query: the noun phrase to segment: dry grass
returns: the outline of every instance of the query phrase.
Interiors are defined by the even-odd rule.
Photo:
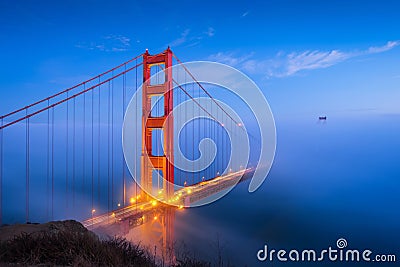
[[[108,240],[100,240],[89,233],[74,233],[62,231],[57,233],[51,233],[43,232],[39,234],[32,234],[22,233],[12,239],[0,242],[0,262],[5,263],[11,263],[27,265],[37,265],[42,264],[68,266],[86,266],[90,265],[101,266],[156,266],[148,252],[138,246],[119,238]]]
[[[163,261],[157,260],[155,256],[150,253],[148,249],[144,248],[139,245],[135,245],[122,238],[116,238],[104,240],[100,240],[97,236],[83,228],[83,230],[78,227],[79,230],[63,229],[64,230],[34,232],[30,233],[22,232],[7,240],[0,241],[0,265],[14,266],[19,265],[30,266],[34,265],[47,266],[127,266],[150,267],[162,267],[171,266]],[[187,256],[190,254],[186,254],[178,258],[173,266],[178,267],[208,267],[212,264]]]

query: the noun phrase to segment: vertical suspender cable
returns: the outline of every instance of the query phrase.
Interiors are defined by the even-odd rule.
[[[212,163],[212,167],[210,172],[214,178],[215,176],[216,178],[216,158],[215,158]],[[212,137],[216,142],[215,131],[215,125],[214,121],[211,121],[212,125],[211,123],[212,128],[211,133],[212,131],[211,135]],[[211,103],[211,109],[213,112],[213,105],[215,104]]]
[[[51,220],[54,220],[54,126],[55,128],[54,121],[54,107],[52,107],[52,126],[51,149],[51,176],[52,174],[51,181]]]
[[[199,106],[198,107],[198,130],[197,128],[198,134],[198,139],[199,143],[198,144],[198,149],[196,150],[200,151],[199,150],[201,131],[201,122],[202,120],[200,116],[201,116],[201,110]],[[199,160],[197,169],[199,174],[198,179],[200,182],[202,178],[201,178],[204,173],[199,171],[201,168],[200,167],[201,161]],[[198,87],[198,100],[200,103],[200,87]],[[199,153],[199,159],[201,155]]]
[[[173,94],[175,94],[174,99],[178,99],[177,106],[181,104],[181,96],[177,90],[172,90]],[[178,178],[177,184],[182,185],[182,176],[183,172],[181,171],[179,171],[180,174]],[[180,133],[178,133],[178,139],[176,140],[178,143],[178,147],[180,147],[180,142],[181,136],[180,138]],[[180,122],[181,120],[182,115],[180,114],[181,113],[177,114],[177,121]],[[181,81],[179,79],[179,68],[176,72],[177,77],[177,81]],[[171,89],[173,89],[172,87]]]
[[[50,109],[48,109],[47,112],[47,170],[46,189],[46,219],[49,220],[49,202],[50,194],[49,190],[50,184],[50,141]],[[49,106],[49,100],[47,100],[47,106]]]
[[[75,180],[76,172],[75,167],[76,161],[75,157],[76,157],[75,151],[76,133],[76,99],[74,96],[73,103],[73,126],[72,151],[72,173],[73,171],[72,180],[73,178],[72,185],[72,191],[73,197],[72,195],[73,204],[74,209],[75,207]]]
[[[164,130],[160,130],[162,131],[159,131],[159,136],[157,136],[156,141],[157,152],[157,156],[164,155],[165,155],[165,151],[161,151],[162,147],[161,147],[163,139],[165,133]],[[158,117],[160,115],[160,113],[164,115],[161,116],[166,116],[167,114],[165,108],[164,109],[166,99],[164,95],[164,102],[161,108],[160,108],[159,102],[160,104],[160,98],[158,98],[157,103],[158,101],[157,110],[156,112]],[[158,175],[158,191],[160,190],[163,184],[162,178],[167,179],[167,173],[162,173],[162,177],[161,176],[160,170],[159,169],[157,173]],[[157,84],[159,84],[159,73],[157,76]],[[160,70],[160,69],[158,67],[157,72],[158,74]]]
[[[81,191],[82,196],[82,200],[84,201],[85,189],[85,185],[86,165],[86,152],[85,154],[86,148],[86,93],[84,93],[83,96],[83,120],[82,131],[83,135],[82,140],[82,193]],[[84,91],[86,88],[86,83],[84,83]]]
[[[189,146],[188,133],[189,127],[187,127],[188,124],[185,125],[185,132],[184,130],[185,136],[185,154],[187,158],[189,157],[188,152]],[[188,177],[190,173],[188,172],[186,172],[184,184],[188,184],[189,180]],[[187,75],[185,71],[184,73],[184,85],[186,88],[187,79]],[[187,114],[188,110],[188,106],[189,105],[185,104],[185,114]],[[184,99],[185,103],[186,101],[187,95],[183,95]],[[179,91],[178,91],[179,93],[181,92]],[[185,122],[186,123],[186,119]]]
[[[135,152],[134,161],[135,159],[134,165],[134,169],[135,169],[134,173],[135,179],[134,183],[135,185],[134,190],[135,188],[135,193],[136,201],[137,199],[137,183],[138,179],[137,174],[138,173],[137,166],[137,161],[138,151],[137,147],[138,143],[138,128],[140,127],[137,127],[138,121],[138,111],[137,113],[138,107],[138,98],[136,95],[135,100],[135,130]],[[135,93],[137,92],[138,84],[138,70],[136,67],[135,72]],[[135,200],[136,206],[136,211],[137,209],[137,201],[136,202]],[[137,58],[135,64],[136,66],[137,64]]]
[[[232,137],[230,138],[229,142],[231,145],[231,152],[229,158],[230,163],[231,163],[230,167],[229,169],[231,173],[232,171],[232,167],[233,161],[232,163],[233,157],[232,153],[233,149],[232,150],[233,143],[232,141],[234,137],[233,136],[235,134],[234,129],[235,125],[232,121],[232,120],[229,121],[231,125],[231,135]]]
[[[225,173],[225,167],[224,156],[227,149],[225,145],[224,139],[225,135],[224,115],[224,114],[225,113],[221,113],[221,119],[222,123],[221,128],[221,142],[222,146],[221,161],[221,175]]]
[[[67,101],[66,104],[67,105],[66,108],[66,174],[65,172],[66,178],[66,203],[67,215],[69,215],[69,101]],[[69,92],[67,92],[67,99],[69,96]]]
[[[1,127],[0,132],[0,225],[2,225],[3,212],[2,205],[2,190],[3,182],[2,184],[3,178],[3,130]],[[3,125],[3,118],[1,118],[0,126],[2,127]]]
[[[205,126],[205,130],[206,134],[205,137],[208,138],[210,137],[211,130],[211,126],[209,122],[208,118],[204,118]],[[210,166],[212,165],[209,165],[205,170],[205,176],[207,180],[213,177],[210,176]],[[208,156],[205,160],[207,165],[209,164],[208,159],[210,159],[211,151],[207,150],[206,152],[208,155]],[[211,110],[211,107],[208,106],[208,103],[206,103],[207,107],[207,110]]]
[[[100,129],[101,121],[101,96],[101,89],[100,85],[99,86],[98,89],[98,142],[97,146],[98,148],[97,153],[98,151],[97,158],[97,199],[99,207],[100,205],[100,192],[101,188],[100,183],[100,174],[101,172],[100,167],[101,159],[100,157],[101,153],[100,149],[101,145],[100,136],[101,138],[101,127]],[[100,84],[101,78],[100,80],[100,75],[99,77],[99,81],[98,83]]]
[[[91,90],[91,209],[93,212],[94,208],[94,90]]]
[[[123,201],[122,202],[124,207],[126,204],[126,193],[125,174],[125,166],[124,157],[123,153],[121,153],[122,161],[122,183],[123,197]],[[125,106],[126,99],[126,73],[124,73],[123,76],[123,87],[122,92],[123,90],[122,101],[122,123],[124,119]],[[124,66],[124,71],[126,71],[126,63]]]
[[[189,158],[188,153],[188,144],[187,135],[188,127],[186,127],[187,125],[186,117],[185,116],[185,120],[184,137],[185,153],[185,157],[188,158]],[[188,178],[189,172],[187,171],[185,171],[185,175],[183,184],[186,185],[187,185]],[[186,88],[186,72],[184,72],[184,85]],[[187,113],[187,105],[185,102],[185,109],[184,111],[186,115]],[[183,95],[183,101],[187,102],[186,101],[186,97],[188,96]],[[181,93],[180,90],[177,90],[179,94]],[[187,166],[184,167],[187,168]]]
[[[114,103],[113,88],[114,86],[113,81],[115,80],[111,80],[111,190],[111,205],[113,209],[114,207],[114,162],[114,144],[113,146],[114,140]],[[114,72],[112,72],[112,76],[114,76]]]
[[[193,114],[192,128],[193,126],[192,133],[192,159],[193,157],[192,166],[193,164],[192,171],[192,178],[191,185],[195,184],[194,183],[195,177],[195,158],[194,154],[195,140],[194,131],[195,133],[195,118],[194,120],[195,114],[195,104],[192,100],[193,107],[192,116]],[[194,97],[194,85],[192,82],[192,93]]]
[[[30,135],[29,130],[30,132],[29,122],[30,122],[28,117],[26,120],[26,222],[29,222],[29,188],[30,180],[29,182],[30,176],[30,168],[29,170],[30,164],[30,142],[29,144],[30,139]],[[28,109],[26,109],[26,116],[28,113]]]
[[[214,122],[215,128],[215,136],[217,147],[217,151],[216,162],[215,167],[216,165],[216,174],[218,177],[219,172],[220,156],[220,155],[222,148],[220,148],[219,131],[219,127],[218,122]],[[216,116],[218,121],[220,121],[219,116],[219,110],[220,109],[216,108]]]
[[[108,214],[110,211],[110,175],[111,177],[110,170],[110,151],[111,153],[110,146],[110,139],[111,135],[110,126],[110,120],[111,113],[110,109],[111,105],[110,101],[111,95],[111,83],[109,80],[108,85],[108,111],[107,116],[108,120],[107,125],[108,129],[107,130],[107,192]]]
[[[208,121],[209,129],[209,138],[212,139],[214,138],[214,131],[213,133],[214,126],[213,121],[209,120],[206,121]],[[209,177],[210,179],[215,177],[215,172],[213,170],[214,165],[214,161],[213,161],[209,163],[211,164],[210,165],[208,169]],[[213,104],[211,101],[210,106],[211,114],[213,114]],[[211,151],[210,154],[211,156]]]
[[[232,172],[232,162],[233,158],[232,151],[232,145],[233,147],[232,141],[234,132],[233,131],[233,124],[231,119],[230,121],[230,126],[231,138],[229,139],[230,147],[230,154],[229,158],[230,166],[229,172]]]

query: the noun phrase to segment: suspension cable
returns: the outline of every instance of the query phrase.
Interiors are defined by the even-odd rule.
[[[58,96],[70,91],[94,80],[109,73],[114,71],[127,64],[143,56],[143,53],[139,55],[115,67],[98,75],[80,83],[76,85],[66,89],[48,97],[33,103],[29,105],[13,111],[0,117],[0,119],[3,119],[12,115],[20,112],[29,108],[31,108],[35,106],[48,100],[50,100]],[[4,126],[5,127],[8,125]]]
[[[185,70],[190,76],[193,80],[212,100],[230,119],[238,125],[239,123],[227,112],[225,110],[212,96],[201,84],[201,83],[197,81],[195,77],[193,75],[183,63],[184,62],[180,61],[174,53],[172,53],[173,56],[177,61],[180,65],[182,65]]]
[[[143,64],[144,63],[140,63],[118,74],[114,75],[106,80],[98,84],[92,86],[71,96],[52,104],[52,105],[43,108],[39,110],[29,114],[25,115],[25,116],[8,123],[0,127],[0,129],[3,129],[12,125],[16,123],[36,115],[42,112],[59,105],[76,97],[86,93],[87,92],[92,90],[100,85],[107,83],[109,81],[111,81],[116,78],[134,69]],[[85,83],[82,84],[85,85]]]

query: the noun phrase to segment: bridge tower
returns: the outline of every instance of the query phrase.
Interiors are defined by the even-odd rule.
[[[173,183],[174,185],[174,161],[173,124],[172,112],[173,108],[172,73],[172,52],[169,48],[160,54],[151,55],[146,51],[143,56],[143,68],[142,121],[142,166],[141,183],[143,188],[150,194],[153,189],[153,170],[162,172],[163,179],[162,190],[164,198],[170,198],[174,192]],[[156,155],[153,151],[152,136],[155,129],[161,130],[163,138],[163,155]],[[163,95],[164,111],[161,116],[153,116],[151,112],[152,106],[152,97],[159,97]],[[150,79],[151,75],[151,68],[159,65],[164,71],[164,79],[162,83],[158,84],[152,84]]]

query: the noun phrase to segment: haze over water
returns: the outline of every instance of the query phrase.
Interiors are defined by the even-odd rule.
[[[248,181],[241,183],[231,192],[219,201],[203,207],[176,211],[174,233],[177,243],[185,243],[196,256],[217,262],[218,254],[217,245],[219,241],[225,263],[229,262],[237,266],[315,266],[311,263],[289,262],[259,262],[256,257],[256,252],[267,244],[270,249],[281,249],[292,250],[313,249],[320,251],[329,247],[336,248],[336,242],[340,237],[347,240],[349,249],[369,249],[376,254],[399,254],[400,240],[400,212],[398,208],[399,201],[400,171],[399,165],[400,143],[399,137],[400,127],[398,114],[361,114],[354,113],[347,116],[339,115],[328,116],[327,122],[320,122],[313,117],[296,120],[291,118],[277,119],[277,148],[275,161],[268,177],[259,190],[251,194],[247,192]],[[353,266],[358,264],[349,262],[335,263],[313,263],[317,266]],[[137,236],[138,228],[130,230],[126,237]]]

